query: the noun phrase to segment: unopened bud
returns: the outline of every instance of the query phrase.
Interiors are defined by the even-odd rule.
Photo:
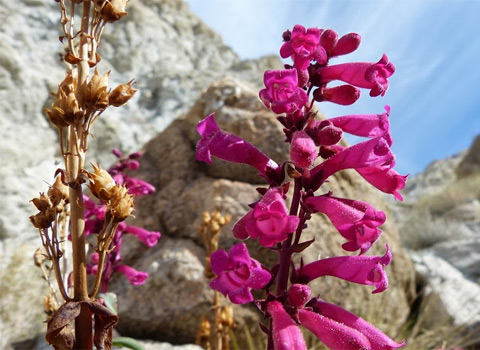
[[[129,0],[106,0],[101,6],[100,14],[103,19],[107,22],[113,23],[117,21],[126,15],[127,15],[126,9],[126,5]]]
[[[118,85],[115,89],[110,92],[109,97],[109,104],[113,106],[118,107],[123,105],[128,102],[129,99],[134,95],[137,90],[132,87],[135,83],[134,79],[129,82],[124,84]]]
[[[291,159],[296,166],[302,168],[306,168],[313,164],[317,157],[318,153],[315,143],[309,135],[304,131],[295,131],[292,138],[290,154]]]

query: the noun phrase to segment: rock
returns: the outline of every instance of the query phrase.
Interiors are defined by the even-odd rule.
[[[458,165],[456,169],[456,174],[459,179],[464,178],[472,174],[479,173],[480,171],[480,134],[474,140],[466,153]]]
[[[189,111],[146,145],[138,175],[157,187],[157,192],[139,202],[137,220],[148,227],[160,227],[164,238],[174,241],[192,240],[196,245],[184,245],[191,255],[202,256],[202,242],[197,233],[203,211],[219,210],[222,214],[232,214],[232,223],[224,228],[219,245],[227,249],[235,242],[231,234],[231,225],[249,209],[246,205],[259,199],[255,187],[262,186],[263,179],[245,166],[215,160],[211,166],[195,161],[195,144],[199,138],[194,129],[199,120],[214,111],[220,127],[240,135],[277,161],[288,158],[288,149],[277,142],[285,137],[273,114],[265,109],[257,98],[257,92],[243,82],[231,79],[224,79],[211,85]],[[125,282],[114,285],[114,290],[119,296],[119,300],[134,300],[135,308],[129,302],[124,306],[120,306],[120,332],[133,337],[145,336],[177,342],[191,342],[195,336],[193,325],[198,324],[202,315],[208,309],[210,292],[205,280],[199,275],[189,282],[199,284],[187,289],[197,294],[200,304],[191,305],[191,300],[171,300],[173,294],[177,298],[183,294],[185,279],[171,273],[171,268],[162,268],[154,273],[141,292],[129,287]],[[393,221],[383,226],[383,237],[370,254],[384,254],[386,241],[392,248],[395,258],[389,269],[390,289],[377,298],[370,296],[371,289],[364,286],[351,286],[347,283],[330,278],[322,280],[315,284],[314,293],[318,293],[327,300],[341,304],[369,319],[394,337],[409,313],[407,289],[413,273],[413,267],[399,245],[397,230]],[[330,223],[318,214],[310,222],[305,234],[305,239],[316,237],[318,241],[302,255],[306,262],[314,261],[320,255],[325,257],[343,253],[340,247],[343,240]],[[364,200],[383,210],[387,207],[384,197],[353,172],[342,172],[331,179],[325,191],[333,190],[335,195]],[[136,267],[148,269],[152,266],[164,266],[165,246],[154,247],[148,255],[137,251],[133,243],[127,247],[128,261]],[[270,265],[276,261],[276,256],[272,251],[262,248],[254,240],[247,240],[254,257]],[[152,309],[151,298],[133,297],[132,293],[155,295],[160,304],[164,302],[158,293],[168,293],[167,304],[153,307],[156,312],[153,323],[151,314],[144,311]],[[188,321],[182,317],[186,311],[184,303],[188,304],[188,317],[196,322]],[[372,314],[371,310],[378,310],[381,304],[382,312]],[[199,257],[195,264],[201,264],[203,259]],[[245,322],[254,325],[255,321]],[[243,316],[235,319],[241,321]]]
[[[480,324],[480,285],[465,278],[463,274],[443,259],[429,252],[420,252],[412,254],[412,258],[415,265],[415,269],[418,275],[419,281],[423,286],[422,317],[425,328],[447,326],[456,326],[465,329],[470,328],[479,330]]]

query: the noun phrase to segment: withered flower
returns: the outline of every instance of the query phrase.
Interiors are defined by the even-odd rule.
[[[110,200],[106,204],[108,209],[116,219],[117,222],[123,221],[132,215],[134,208],[134,200],[133,202],[134,195],[130,195],[127,188],[124,186],[118,184],[113,187],[111,192],[112,196]]]
[[[107,22],[113,23],[117,21],[126,15],[127,15],[126,8],[127,2],[130,0],[105,0],[100,7],[100,14],[101,18]]]
[[[55,220],[56,212],[53,208],[50,208],[45,211],[40,212],[34,216],[30,216],[30,220],[33,226],[39,229],[45,229],[50,228],[53,221]]]
[[[102,200],[107,201],[111,199],[113,195],[112,191],[115,186],[115,181],[107,171],[101,168],[101,167],[97,162],[97,165],[92,164],[95,172],[87,172],[87,175],[90,181],[88,185],[93,195]]]
[[[96,68],[94,74],[88,83],[83,85],[83,100],[85,108],[91,108],[95,110],[102,110],[108,107],[109,98],[108,89],[108,79],[110,71],[106,73],[101,77]]]
[[[49,198],[44,193],[40,193],[40,197],[36,198],[33,198],[31,201],[40,212],[43,212],[52,207],[52,204]]]
[[[66,94],[63,89],[60,89],[55,97],[55,101],[51,109],[44,109],[50,120],[53,124],[59,128],[63,128],[66,127],[82,116],[82,111],[79,109],[78,102],[74,93],[70,92]]]
[[[115,89],[110,92],[109,97],[109,104],[113,106],[118,107],[123,105],[134,95],[137,90],[132,87],[135,82],[136,81],[132,80],[130,82],[123,84],[118,85]]]
[[[69,198],[69,190],[67,186],[62,183],[60,175],[59,177],[58,175],[54,183],[49,189],[47,193],[53,205],[56,206],[62,202],[63,201],[68,202]]]

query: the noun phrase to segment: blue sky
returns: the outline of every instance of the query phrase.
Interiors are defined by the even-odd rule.
[[[403,174],[415,174],[421,171],[431,162],[457,153],[469,147],[474,137],[480,133],[480,0],[240,0],[186,0],[192,10],[209,26],[219,33],[227,45],[243,58],[255,58],[268,54],[277,54],[281,44],[281,34],[295,24],[301,24],[307,27],[330,28],[342,35],[349,32],[359,33],[362,37],[362,43],[356,52],[336,61],[378,61],[384,52],[396,66],[396,71],[390,80],[390,88],[384,97],[370,98],[367,91],[363,91],[360,100],[352,106],[347,107],[326,103],[319,104],[320,109],[329,117],[349,114],[382,113],[385,103],[392,107],[390,116],[394,141],[393,150],[397,157],[396,169]]]

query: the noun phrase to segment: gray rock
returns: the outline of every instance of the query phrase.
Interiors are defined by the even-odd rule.
[[[451,325],[466,328],[480,329],[480,285],[465,278],[463,274],[443,259],[429,252],[421,252],[419,253],[414,253],[412,257],[419,280],[423,285],[422,319],[426,328],[433,327],[447,326]]]

